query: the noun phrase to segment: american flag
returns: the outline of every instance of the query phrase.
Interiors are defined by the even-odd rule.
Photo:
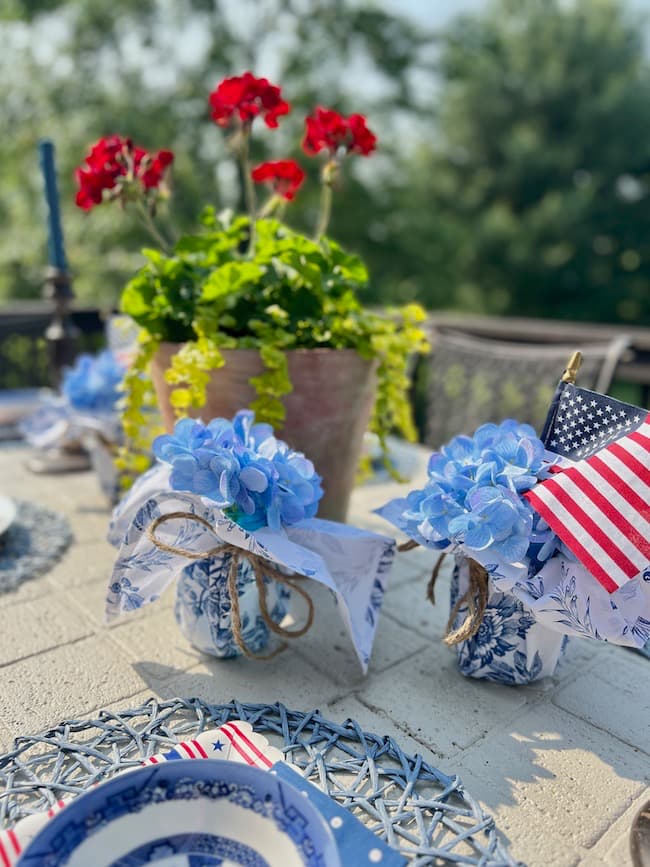
[[[524,495],[535,509],[580,561],[610,593],[646,570],[650,564],[650,412],[567,383],[562,384],[543,437],[549,450],[565,457],[562,469]]]
[[[550,451],[572,460],[585,459],[623,435],[636,429],[646,419],[647,411],[604,395],[567,383],[561,383],[551,408],[545,429],[541,436],[542,440]]]

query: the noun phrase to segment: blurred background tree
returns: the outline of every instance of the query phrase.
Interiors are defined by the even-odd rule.
[[[650,208],[650,73],[641,20],[620,0],[493,0],[434,34],[410,18],[362,0],[126,0],[5,0],[0,15],[2,102],[0,217],[0,298],[38,296],[45,253],[44,209],[36,153],[37,138],[49,134],[57,144],[67,246],[79,297],[109,306],[140,260],[139,247],[148,240],[137,224],[108,208],[95,211],[90,219],[74,208],[72,173],[91,143],[104,134],[120,131],[150,149],[169,147],[175,151],[173,213],[181,229],[191,228],[203,202],[237,206],[238,187],[221,135],[208,118],[206,95],[220,78],[249,68],[280,83],[295,110],[276,134],[257,138],[255,158],[300,154],[301,117],[317,103],[365,113],[380,138],[381,152],[370,161],[359,160],[337,195],[332,235],[367,258],[373,278],[367,302],[420,300],[432,308],[650,324]],[[313,226],[316,202],[302,190],[289,217],[300,228]],[[317,162],[301,159],[313,174]]]
[[[441,55],[438,123],[434,140],[410,166],[410,208],[399,211],[412,217],[408,240],[410,254],[420,267],[412,279],[429,306],[443,306],[451,295],[459,308],[476,312],[650,324],[650,198],[650,75],[641,24],[618,0],[500,0],[484,15],[460,17],[446,32]]]

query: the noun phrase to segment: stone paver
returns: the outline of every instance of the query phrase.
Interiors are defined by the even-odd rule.
[[[55,586],[49,581],[49,573],[26,581],[10,592],[0,593],[0,611],[44,596],[50,594],[55,590]]]
[[[0,470],[3,491],[66,512],[75,533],[75,541],[60,563],[46,575],[0,597],[4,621],[0,636],[0,748],[7,749],[15,734],[33,732],[67,717],[93,716],[100,707],[115,709],[137,706],[153,695],[162,699],[195,695],[213,704],[230,701],[277,702],[298,709],[320,708],[324,716],[342,721],[351,716],[367,730],[394,737],[405,751],[419,754],[448,774],[459,773],[471,793],[492,813],[513,854],[534,867],[630,867],[628,829],[639,805],[650,796],[647,786],[650,773],[650,664],[631,652],[597,643],[573,640],[555,675],[529,687],[512,689],[465,679],[457,671],[454,654],[440,642],[448,611],[448,563],[441,570],[435,609],[425,599],[425,588],[436,554],[419,548],[398,556],[389,584],[369,674],[364,679],[329,594],[315,591],[317,621],[310,634],[294,642],[287,652],[267,663],[215,659],[196,652],[182,636],[173,618],[174,587],[156,604],[106,628],[103,615],[106,587],[114,554],[105,541],[109,514],[93,474],[81,473],[63,477],[33,477],[24,468],[25,449],[1,449]],[[399,486],[383,482],[358,488],[352,498],[351,521],[389,535],[389,525],[370,511],[390,497],[404,495],[415,483]],[[427,462],[417,464],[420,481]]]
[[[13,736],[10,731],[3,723],[0,723],[0,748],[3,752],[10,751],[13,740]]]
[[[3,620],[3,634],[0,646],[0,667],[56,647],[60,645],[74,642],[91,634],[92,628],[87,619],[79,616],[77,612],[56,596],[52,595],[37,598],[33,601],[14,606]]]
[[[392,719],[429,745],[432,750],[441,755],[452,756],[482,738],[493,728],[504,729],[525,707],[527,700],[525,691],[464,678],[457,674],[454,652],[441,645],[428,646],[425,652],[405,661],[368,681],[359,693],[362,702],[372,708],[386,709]]]
[[[586,722],[543,701],[519,715],[502,731],[494,730],[478,745],[453,761],[453,766],[469,788],[482,800],[490,811],[498,814],[500,828],[511,839],[513,854],[533,864],[563,867],[579,862],[576,849],[591,849],[615,821],[646,788],[650,777],[650,757],[631,749]]]
[[[183,674],[160,664],[154,674],[151,664],[145,667],[140,663],[135,663],[134,667],[157,695],[165,699],[181,696],[197,696],[210,703],[225,703],[233,699],[255,703],[270,703],[281,702],[291,709],[310,709],[323,706],[341,696],[346,691],[336,684],[295,653],[288,652],[266,663],[252,663],[245,659],[220,660],[204,657],[203,662]]]
[[[650,789],[647,789],[640,797],[633,801],[629,807],[613,824],[599,840],[591,850],[585,850],[581,863],[586,867],[608,867],[608,865],[623,865],[630,862],[630,828],[638,811],[650,800]]]
[[[402,626],[423,636],[429,641],[439,641],[443,635],[449,614],[449,581],[451,562],[442,568],[436,583],[435,592],[436,605],[431,605],[426,596],[427,585],[430,577],[431,569],[405,582],[389,584],[382,612],[387,617],[396,621]],[[408,555],[401,554],[399,567],[401,570],[401,558]]]
[[[35,731],[66,718],[104,706],[142,690],[147,685],[136,672],[133,665],[110,638],[103,636],[94,636],[44,652],[35,657],[16,662],[0,670],[0,718],[9,728],[12,735]]]
[[[156,678],[160,672],[161,666],[183,672],[194,667],[204,659],[204,655],[193,647],[183,636],[175,621],[172,605],[156,604],[143,617],[127,618],[111,629],[111,637],[124,651],[130,659],[136,660],[141,673]]]
[[[650,754],[650,663],[642,657],[622,648],[610,648],[609,664],[604,663],[602,659],[576,681],[562,689],[552,698],[554,704],[612,734],[621,740]],[[618,657],[620,664],[613,663]],[[633,708],[633,713],[627,711]]]
[[[325,587],[314,587],[311,592],[318,615],[307,637],[296,645],[296,652],[308,659],[314,667],[326,673],[338,684],[361,687],[365,680],[353,646],[336,608],[333,596]],[[373,654],[370,663],[369,670],[374,673],[380,672],[424,649],[428,641],[415,633],[405,630],[389,618],[381,617],[378,625]]]
[[[106,585],[110,574],[110,566],[114,557],[114,549],[103,539],[99,541],[81,543],[77,541],[67,550],[62,559],[48,574],[48,579],[62,589],[67,590],[85,584],[101,584]],[[107,516],[104,514],[104,534],[105,536]]]

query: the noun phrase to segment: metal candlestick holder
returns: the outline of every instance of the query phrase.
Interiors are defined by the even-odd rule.
[[[47,342],[50,365],[50,374],[52,387],[56,388],[60,385],[63,368],[72,364],[76,354],[76,343],[80,332],[71,319],[70,310],[71,301],[74,297],[69,274],[60,269],[51,265],[47,268],[43,297],[52,302],[53,308],[52,318],[44,333]]]

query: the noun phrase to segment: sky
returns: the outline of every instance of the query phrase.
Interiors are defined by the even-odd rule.
[[[445,24],[450,18],[459,13],[473,11],[487,5],[486,0],[382,0],[382,4],[385,8],[392,9],[403,14],[407,14],[430,25],[437,26]]]
[[[488,0],[381,0],[383,7],[408,15],[431,26],[442,26],[458,13],[477,11],[488,6]],[[643,12],[650,13],[650,0],[627,0],[627,5],[633,9]]]

